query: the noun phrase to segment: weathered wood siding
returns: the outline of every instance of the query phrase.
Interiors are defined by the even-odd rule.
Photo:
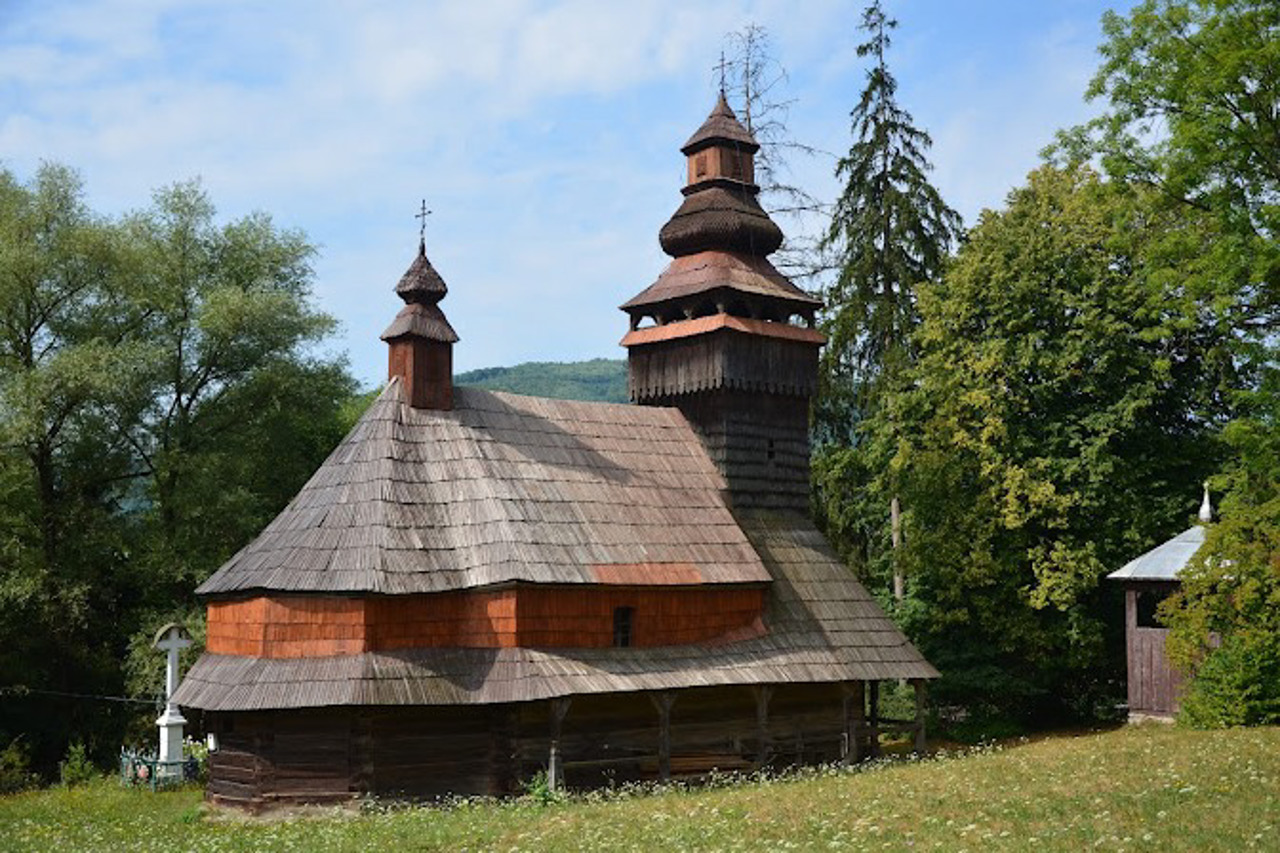
[[[681,337],[629,348],[629,392],[633,402],[654,405],[657,399],[718,389],[754,391],[756,399],[765,394],[787,395],[801,399],[790,404],[807,413],[805,401],[816,392],[818,357],[818,348],[812,341],[797,341],[778,337],[748,334],[722,328],[709,334]]]
[[[209,713],[208,726],[218,737],[218,749],[210,754],[209,799],[254,810],[281,803],[342,801],[367,792],[435,798],[449,793],[494,795],[504,793],[512,777],[510,731],[502,722],[504,711],[496,707],[467,708],[425,707],[417,708],[340,708],[250,713]]]
[[[405,336],[389,341],[388,374],[390,378],[400,377],[405,384],[409,404],[416,408],[448,410],[453,408],[452,364],[452,343],[428,340],[417,337]]]
[[[1142,585],[1131,585],[1126,590],[1126,629],[1128,706],[1131,714],[1158,716],[1172,716],[1177,712],[1183,685],[1182,675],[1169,661],[1166,654],[1166,641],[1169,629],[1142,626],[1138,624],[1138,596]]]
[[[632,646],[665,646],[744,638],[761,634],[765,591],[762,587],[691,585],[678,587],[515,587],[508,590],[365,597],[273,595],[208,603],[207,648],[210,653],[265,658],[306,658],[411,648],[609,647],[613,642],[613,610],[628,606],[634,611]]]
[[[550,701],[475,707],[360,707],[248,713],[209,713],[206,719],[220,746],[210,757],[209,799],[222,803],[257,810],[281,803],[337,801],[368,793],[393,796],[500,795],[519,792],[522,782],[548,766],[552,728]],[[847,729],[845,695],[839,684],[706,688],[674,692],[670,713],[670,768],[674,776],[839,760]],[[560,730],[559,750],[566,783],[572,787],[590,787],[659,777],[659,715],[650,693],[630,693],[572,698]]]
[[[726,479],[730,503],[736,508],[771,508],[808,512],[810,481],[810,454],[807,403],[801,398],[725,390],[678,396],[661,402],[665,405],[676,405],[698,429],[706,450]]]

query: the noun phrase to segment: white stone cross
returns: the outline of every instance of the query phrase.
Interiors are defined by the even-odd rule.
[[[166,705],[163,713],[156,721],[159,728],[160,740],[159,761],[164,762],[181,762],[183,758],[183,728],[186,722],[177,706],[173,701],[173,696],[177,689],[179,680],[179,651],[191,646],[193,642],[188,632],[181,625],[170,623],[161,628],[156,634],[153,647],[167,652],[166,675]],[[166,773],[171,769],[165,768]]]

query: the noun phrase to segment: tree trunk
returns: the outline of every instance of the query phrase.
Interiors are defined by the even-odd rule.
[[[893,577],[893,593],[896,601],[903,600],[905,593],[905,580],[901,565],[901,556],[899,552],[901,544],[901,520],[900,505],[898,496],[894,495],[891,500],[890,508],[891,516],[891,526]]]

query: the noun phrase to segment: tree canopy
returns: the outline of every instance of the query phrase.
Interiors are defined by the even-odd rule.
[[[105,752],[116,748],[129,714],[118,706],[61,700],[38,691],[119,695],[126,689],[124,661],[132,634],[148,635],[170,615],[194,607],[193,587],[278,512],[344,433],[343,405],[356,390],[343,362],[315,351],[335,322],[309,305],[312,248],[299,233],[279,229],[262,213],[221,224],[205,191],[192,182],[158,190],[149,208],[113,219],[89,211],[78,176],[66,167],[46,164],[28,184],[0,171],[0,439],[5,451],[0,460],[0,687],[26,695],[9,694],[0,743],[24,731],[39,767],[49,768],[73,730]]]
[[[945,674],[937,692],[945,700],[1040,722],[1089,709],[1065,706],[1062,684],[1073,683],[1077,703],[1100,702],[1117,679],[1116,661],[1103,640],[1118,627],[1108,618],[1100,578],[1180,520],[1199,480],[1213,469],[1219,413],[1212,367],[1213,329],[1201,327],[1193,299],[1173,299],[1162,286],[1167,272],[1144,253],[1170,223],[1147,210],[1143,195],[1079,167],[1040,169],[1010,195],[1005,210],[985,213],[943,278],[920,285],[918,356],[905,389],[887,396],[865,425],[874,458],[889,460],[872,478],[871,490],[899,490],[905,507],[903,560],[912,584],[901,612],[913,637]],[[838,520],[847,512],[835,496],[827,511]]]
[[[1280,719],[1280,626],[1271,616],[1280,597],[1280,516],[1276,509],[1276,451],[1280,426],[1280,383],[1276,375],[1280,296],[1280,6],[1268,0],[1144,0],[1127,15],[1108,13],[1104,18],[1103,62],[1090,86],[1088,96],[1106,99],[1104,113],[1092,122],[1061,134],[1055,152],[1068,159],[1098,158],[1113,181],[1150,188],[1161,209],[1183,211],[1196,222],[1211,221],[1214,238],[1185,245],[1182,234],[1173,233],[1157,248],[1181,262],[1174,278],[1180,291],[1198,293],[1203,311],[1223,339],[1221,392],[1230,404],[1232,420],[1222,433],[1228,453],[1222,473],[1212,481],[1225,491],[1221,523],[1211,530],[1203,553],[1185,570],[1183,590],[1165,610],[1174,631],[1170,646],[1180,663],[1198,672],[1188,699],[1188,714],[1199,724]],[[1208,631],[1216,632],[1221,646],[1210,645]]]

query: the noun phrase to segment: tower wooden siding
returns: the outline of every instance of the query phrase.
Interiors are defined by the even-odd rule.
[[[790,324],[796,315],[810,322],[820,302],[794,286],[766,260],[782,241],[782,233],[758,204],[752,158],[759,146],[733,114],[722,95],[710,117],[682,149],[688,159],[688,181],[681,206],[659,233],[663,249],[674,258],[657,282],[621,307],[631,315],[631,330],[627,335],[630,398],[639,404],[677,407],[698,431],[707,452],[726,481],[728,503],[735,508],[770,508],[807,513],[809,502],[809,400],[817,390],[818,350],[825,338],[814,329]],[[658,325],[645,327],[640,322],[652,316]]]
[[[805,401],[753,394],[749,392],[723,390],[652,399],[653,404],[675,406],[698,427],[707,453],[725,475],[728,501],[736,508],[786,509],[805,513],[809,507],[810,459],[808,412]]]
[[[389,342],[389,376],[400,377],[404,382],[412,405],[418,408],[449,410],[453,407],[452,364],[452,343],[428,340],[411,337],[404,337]]]
[[[688,158],[687,171],[687,183],[692,185],[713,175],[722,175],[731,176],[748,184],[754,183],[754,164],[752,156],[746,151],[731,148],[711,147],[698,152]]]
[[[208,602],[207,645],[208,653],[282,659],[317,657],[409,648],[442,647],[472,648],[557,647],[599,648],[613,646],[614,610],[628,606],[634,613],[630,645],[641,647],[737,640],[763,633],[763,588],[588,588],[519,586],[511,589],[402,596],[347,597],[270,595],[238,600]]]

